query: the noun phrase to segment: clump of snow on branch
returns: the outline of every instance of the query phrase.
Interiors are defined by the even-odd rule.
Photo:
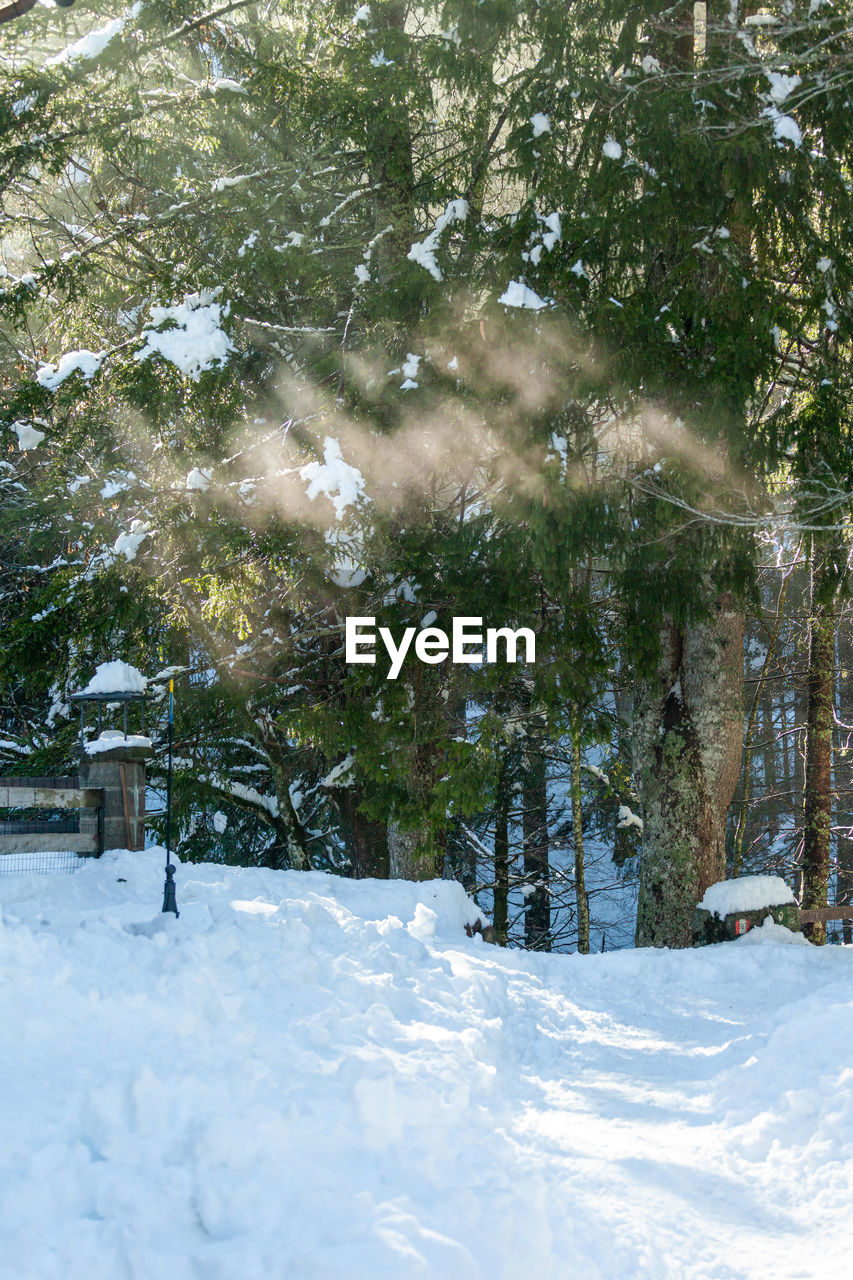
[[[235,349],[222,325],[222,319],[228,315],[228,305],[216,302],[220,289],[186,295],[183,302],[167,306],[152,306],[150,323],[142,330],[144,346],[134,354],[138,362],[157,354],[195,381],[203,372],[224,363]]]
[[[94,675],[82,692],[87,695],[94,694],[125,693],[144,693],[147,688],[147,679],[136,667],[121,660],[115,660],[99,664]]]
[[[634,827],[642,834],[644,828],[642,819],[637,815],[633,813],[629,806],[621,805],[618,812],[617,827],[624,829]]]
[[[126,16],[119,16],[102,27],[88,33],[57,55],[49,59],[45,65],[49,67],[57,65],[72,65],[78,62],[91,60],[98,57],[107,47],[115,37],[123,32],[126,24]],[[131,16],[135,16],[141,6],[136,4],[131,12]]]
[[[548,306],[548,302],[539,297],[537,293],[522,282],[518,281],[511,281],[502,295],[498,298],[498,302],[504,306],[532,310],[539,310]]]
[[[782,114],[776,106],[768,106],[762,114],[773,122],[773,134],[781,146],[783,142],[788,141],[792,143],[794,147],[799,148],[802,144],[802,132],[796,121],[789,115]]]
[[[37,101],[37,93],[31,93],[15,101],[12,105],[12,112],[17,118],[33,109]]]
[[[105,353],[96,354],[86,349],[64,353],[57,364],[48,363],[40,366],[36,374],[36,381],[48,390],[54,391],[72,374],[79,372],[87,382],[91,380],[101,367]]]
[[[536,113],[530,119],[534,139],[550,131],[551,124],[550,119],[546,114],[540,113]]]
[[[802,82],[801,77],[797,75],[788,75],[766,70],[765,74],[770,85],[770,95],[776,103],[782,103]]]
[[[349,506],[356,505],[364,495],[364,478],[359,470],[344,461],[339,442],[333,437],[326,437],[324,441],[324,456],[322,462],[316,461],[307,464],[300,469],[300,478],[307,482],[306,495],[311,500],[322,494],[332,502],[337,519],[341,519]]]
[[[19,420],[12,424],[10,429],[18,436],[18,446],[21,451],[26,451],[37,448],[45,437],[45,432],[37,430],[30,422]],[[42,422],[41,418],[34,421]]]
[[[346,757],[335,766],[321,781],[319,785],[326,788],[337,787],[351,787],[354,781],[353,774],[354,756],[351,751]]]
[[[214,93],[219,92],[229,92],[245,96],[249,96],[246,88],[239,82],[229,78],[217,78],[211,83],[211,88]]]
[[[409,352],[401,367],[389,370],[389,377],[401,374],[403,378],[400,389],[407,390],[417,389],[419,385],[417,380],[419,367],[422,356]]]
[[[434,229],[423,241],[413,244],[410,249],[407,258],[423,267],[438,282],[443,281],[443,274],[436,261],[435,254],[439,246],[441,235],[446,227],[456,222],[462,222],[467,219],[469,208],[468,202],[463,197],[449,201],[444,213],[437,219]]]
[[[603,154],[610,159],[617,160],[621,159],[623,152],[621,145],[612,137],[608,137],[605,141],[602,147]]]
[[[185,488],[189,491],[193,491],[206,492],[210,487],[212,473],[209,468],[199,468],[195,467],[187,474],[185,482]]]
[[[128,561],[134,560],[141,544],[150,532],[150,524],[136,519],[131,522],[130,529],[119,534],[114,543],[113,550],[116,555],[124,555]]]

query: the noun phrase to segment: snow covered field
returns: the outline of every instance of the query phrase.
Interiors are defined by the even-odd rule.
[[[504,952],[463,934],[470,907],[457,885],[344,881],[320,875],[189,865],[178,869],[179,921],[161,915],[163,852],[107,855],[73,875],[0,877],[2,1088],[0,1092],[0,1276],[7,1280],[511,1280],[840,1276],[849,1274],[853,1188],[853,950],[789,945],[784,931],[690,953],[622,951],[583,958]]]

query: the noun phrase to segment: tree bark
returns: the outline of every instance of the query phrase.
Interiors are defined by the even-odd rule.
[[[636,941],[639,946],[687,947],[692,943],[692,915],[707,886],[726,877],[725,839],[726,817],[740,771],[743,739],[743,616],[730,597],[721,597],[706,620],[679,627],[670,621],[662,626],[658,666],[654,676],[637,683],[634,724],[635,775],[644,825]]]
[[[585,884],[585,869],[582,820],[581,753],[579,729],[574,725],[571,732],[571,787],[572,809],[572,840],[573,844],[578,925],[578,951],[583,954],[589,954],[589,912]]]
[[[832,742],[834,717],[835,575],[830,576],[826,560],[829,550],[816,534],[812,552],[807,700],[807,731],[805,773],[802,907],[807,908],[827,907],[830,867],[832,800]],[[804,933],[813,943],[824,943],[827,934],[824,922],[804,925]]]
[[[429,831],[403,828],[396,819],[392,819],[388,826],[388,846],[390,878],[422,881],[440,877],[442,871],[443,853],[430,846]]]
[[[330,787],[332,800],[340,818],[342,837],[351,862],[353,878],[371,878],[388,879],[390,873],[388,839],[388,829],[385,823],[369,818],[359,811],[360,793],[356,787]]]
[[[523,816],[522,825],[523,847],[523,869],[528,892],[525,904],[525,947],[530,950],[551,951],[550,891],[549,840],[547,814],[546,760],[541,736],[536,733],[535,726],[530,726],[523,757]]]
[[[495,824],[494,855],[494,898],[493,921],[498,945],[506,947],[508,932],[509,845],[508,826],[509,796],[507,782],[507,765],[505,756],[501,764],[498,783],[497,806]]]

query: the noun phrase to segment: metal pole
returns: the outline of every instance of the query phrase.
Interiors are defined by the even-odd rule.
[[[175,869],[171,862],[170,854],[171,846],[171,809],[172,785],[173,729],[173,701],[174,681],[171,677],[169,689],[168,733],[167,784],[166,845],[167,856],[165,872],[166,876],[163,899],[162,912],[173,912],[177,919],[179,915],[176,902],[176,894],[174,880]]]

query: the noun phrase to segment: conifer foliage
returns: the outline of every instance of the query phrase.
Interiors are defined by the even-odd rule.
[[[805,867],[808,901],[826,900],[833,854],[834,626],[846,603],[853,454],[850,431],[851,170],[849,5],[793,1],[750,9],[511,0],[329,2],[82,4],[66,12],[41,8],[0,30],[0,392],[2,760],[60,767],[75,750],[67,698],[97,662],[117,655],[178,684],[180,855],[366,875],[459,875],[493,910],[502,935],[536,947],[592,944],[599,891],[639,879],[638,942],[685,946],[696,901],[733,866],[727,814],[741,774],[744,717],[743,630],[759,606],[759,569],[803,534],[812,550],[812,666]],[[534,665],[407,662],[393,681],[381,649],[373,666],[345,661],[345,618],[370,617],[395,636],[467,617],[536,634]]]

